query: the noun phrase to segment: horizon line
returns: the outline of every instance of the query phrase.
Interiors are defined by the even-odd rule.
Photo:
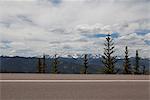
[[[20,56],[16,55],[12,56],[8,55],[0,55],[0,57],[15,57],[28,58],[36,58],[43,57],[43,55],[39,56]],[[72,59],[83,58],[81,57],[85,54],[81,54],[81,56],[77,57],[73,57],[73,55],[69,57],[65,57],[62,55],[61,55],[57,57],[66,58],[74,58]],[[45,58],[54,58],[51,56],[55,56],[53,55],[44,55],[46,56],[50,56]],[[123,57],[118,56],[120,57],[117,56],[117,59],[124,59],[124,55]],[[150,57],[139,57],[145,59],[150,59]],[[98,56],[100,57],[94,57],[97,58],[102,58],[102,56]],[[131,58],[135,58],[135,56],[130,56],[132,57],[128,57]],[[93,57],[88,57],[91,58]],[[101,55],[101,54],[100,53],[100,55]]]

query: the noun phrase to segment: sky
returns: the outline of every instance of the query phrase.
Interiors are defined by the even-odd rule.
[[[60,55],[71,54],[69,55],[89,53],[96,54],[103,54],[104,49],[105,35],[109,33],[111,34],[114,41],[115,47],[115,55],[122,57],[124,56],[125,45],[129,47],[129,56],[131,57],[135,56],[135,51],[139,49],[139,56],[149,58],[150,56],[150,13],[150,7],[147,6],[150,5],[150,0],[0,0],[0,55],[15,56],[36,56],[44,54],[53,55],[56,53]]]

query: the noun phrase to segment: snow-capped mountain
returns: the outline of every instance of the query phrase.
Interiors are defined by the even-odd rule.
[[[57,55],[58,57],[65,58],[72,58],[76,59],[79,58],[83,58],[85,54],[67,54],[65,55]],[[101,56],[101,54],[87,54],[88,56],[88,58],[93,58],[94,59],[102,57]],[[46,55],[46,58],[53,58],[55,56],[53,55]],[[42,57],[41,55],[40,57]]]

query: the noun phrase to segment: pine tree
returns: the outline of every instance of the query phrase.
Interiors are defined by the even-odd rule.
[[[82,73],[87,74],[88,64],[88,60],[87,56],[89,55],[85,54],[84,57],[84,72]]]
[[[102,62],[104,65],[105,66],[104,73],[108,74],[112,74],[116,73],[115,70],[116,56],[113,56],[114,50],[114,45],[113,40],[110,36],[110,34],[108,34],[106,38],[106,43],[104,43],[105,46],[104,51],[104,55],[101,57],[103,58]]]
[[[125,49],[125,53],[124,64],[124,69],[123,73],[126,74],[131,74],[130,61],[129,62],[128,51],[128,47],[126,45]]]
[[[53,60],[52,73],[54,74],[58,74],[59,73],[58,68],[58,62],[59,64],[57,54],[55,54]]]
[[[146,72],[146,68],[144,64],[143,67],[142,74],[144,74],[145,75],[147,71]]]
[[[46,64],[45,61],[45,55],[43,55],[43,58],[38,58],[38,72],[41,73],[45,73]]]
[[[41,58],[38,58],[38,73],[42,73],[41,72],[42,65]]]
[[[140,56],[139,58],[138,50],[136,50],[136,54],[135,61],[136,62],[135,66],[134,70],[135,68],[135,72],[133,73],[137,74],[140,74],[139,67],[140,67],[139,64]]]
[[[45,73],[46,65],[46,61],[45,63],[46,59],[44,54],[43,57],[43,62],[42,73]]]

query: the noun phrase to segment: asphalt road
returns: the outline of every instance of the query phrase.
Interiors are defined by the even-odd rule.
[[[21,79],[26,80],[65,80],[63,79],[67,80],[65,79],[70,80],[70,79],[73,80],[71,79],[76,80],[80,80],[78,79],[83,80],[148,80],[150,79],[150,75],[116,75],[112,74],[114,75],[102,74],[85,74],[87,75],[79,74],[10,74],[12,73],[8,74],[2,73],[0,75],[0,79],[3,80],[23,80]]]
[[[126,80],[128,81],[120,82],[121,81],[100,82],[0,82],[0,100],[150,100],[150,82],[148,81],[135,81],[135,82]],[[130,78],[136,76],[128,76],[130,80]],[[126,75],[126,79],[128,79]],[[112,75],[108,76],[111,77],[111,76]]]

